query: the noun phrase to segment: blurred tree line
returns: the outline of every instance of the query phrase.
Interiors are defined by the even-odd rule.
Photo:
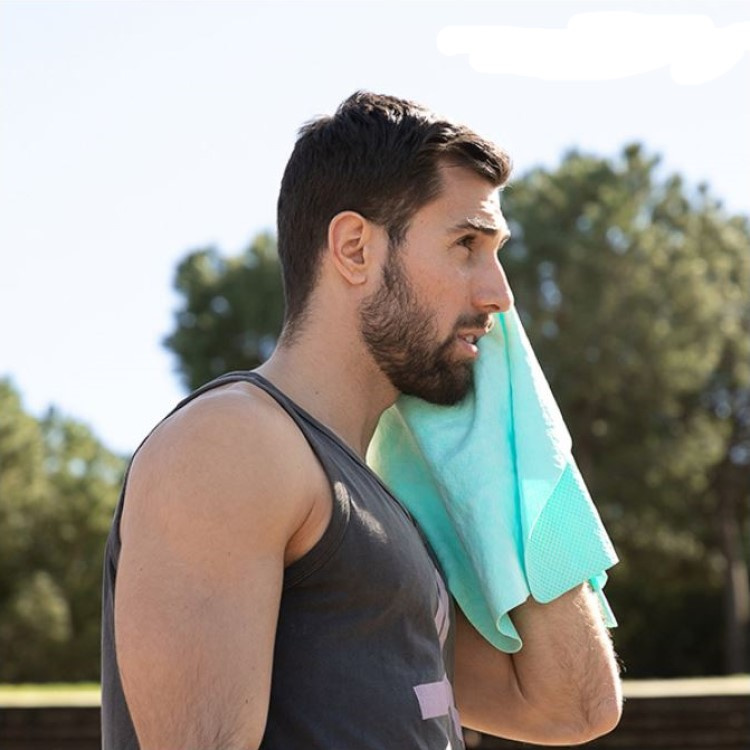
[[[573,436],[575,455],[623,562],[612,571],[607,591],[621,624],[613,635],[629,677],[696,675],[748,671],[750,514],[750,227],[747,217],[729,216],[704,186],[691,192],[678,176],[660,177],[657,159],[633,144],[612,160],[570,152],[555,170],[537,169],[515,179],[503,193],[503,209],[514,233],[502,256],[524,324]],[[85,427],[52,412],[39,421],[24,413],[13,385],[0,380],[0,681],[97,678],[102,550],[123,472],[123,461],[106,450]],[[282,321],[283,302],[274,237],[263,233],[239,257],[225,258],[213,247],[190,252],[178,266],[174,283],[181,297],[173,331],[164,343],[175,354],[186,389],[194,388],[227,370],[255,368],[272,352]]]
[[[0,682],[98,680],[99,670],[100,613],[103,548],[123,474],[124,460],[108,451],[85,425],[51,410],[39,420],[24,411],[18,391],[8,379],[0,379]]]

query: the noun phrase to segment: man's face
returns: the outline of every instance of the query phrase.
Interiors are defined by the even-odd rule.
[[[497,191],[489,183],[463,168],[443,168],[443,188],[440,197],[416,213],[402,247],[391,249],[379,289],[363,301],[359,312],[362,336],[374,360],[398,391],[438,404],[449,405],[459,402],[470,390],[473,379],[473,362],[479,354],[475,342],[491,325],[490,313],[507,310],[512,303],[512,296],[496,256],[497,249],[508,237],[507,227],[499,209]]]
[[[467,394],[472,384],[473,373],[472,360],[458,358],[453,351],[457,330],[441,341],[438,335],[435,312],[420,303],[414,289],[405,274],[398,257],[398,250],[393,249],[384,270],[382,283],[378,291],[366,299],[360,310],[362,335],[374,359],[396,389],[403,394],[416,396],[432,403],[447,405],[455,404]],[[462,322],[465,327],[487,328],[486,317]]]

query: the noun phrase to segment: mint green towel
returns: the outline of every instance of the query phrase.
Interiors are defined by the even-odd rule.
[[[530,597],[544,604],[587,580],[597,593],[607,626],[617,625],[602,591],[607,577],[605,571],[618,559],[571,453],[571,438],[514,307],[506,313],[496,315],[493,329],[480,340],[473,391],[455,407],[435,406],[414,397],[403,396],[383,414],[368,452],[368,462],[417,520],[443,566],[451,592],[471,623],[498,649],[514,654],[523,644],[508,612]]]

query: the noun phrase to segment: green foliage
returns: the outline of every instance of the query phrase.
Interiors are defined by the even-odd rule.
[[[6,602],[16,593],[18,582],[29,568],[31,549],[29,544],[33,533],[34,518],[39,515],[44,503],[44,492],[46,488],[44,477],[44,446],[42,433],[37,421],[23,412],[19,395],[7,381],[0,380],[0,541],[0,602]],[[2,639],[5,618],[0,617],[0,644]]]
[[[622,559],[606,589],[622,624],[614,636],[630,677],[712,674],[747,669],[746,612],[750,492],[750,325],[749,318],[750,231],[746,217],[728,217],[704,186],[690,193],[678,176],[659,177],[658,161],[633,144],[612,160],[570,152],[555,170],[538,169],[516,179],[505,191],[502,202],[514,235],[502,256],[524,323],[573,436],[575,455]],[[192,253],[178,268],[177,287],[184,297],[176,330],[166,342],[179,359],[186,383],[192,388],[227,369],[253,367],[268,354],[281,322],[281,291],[272,240],[264,235],[239,259],[222,260],[214,250]]]
[[[263,362],[274,348],[282,324],[283,306],[281,280],[274,237],[265,234],[257,237],[246,251],[238,257],[227,259],[220,256],[214,248],[191,252],[178,266],[175,287],[182,297],[182,304],[176,314],[176,329],[165,341],[165,345],[178,357],[180,376],[191,390],[226,371],[251,369]]]
[[[5,656],[0,663],[0,681],[71,679],[97,679],[99,670],[99,628],[103,547],[123,474],[124,461],[107,451],[85,426],[51,411],[40,421],[24,412],[18,394],[8,380],[0,380],[0,587],[0,651]]]

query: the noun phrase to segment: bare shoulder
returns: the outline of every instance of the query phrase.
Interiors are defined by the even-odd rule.
[[[279,542],[292,537],[310,513],[321,484],[309,482],[310,473],[319,470],[305,438],[288,415],[264,391],[244,383],[238,383],[216,389],[200,396],[159,425],[137,453],[130,470],[120,535],[125,543],[132,528],[141,536],[147,528],[196,541],[195,535],[221,534],[225,545],[234,537],[246,541],[258,537],[258,541]]]

